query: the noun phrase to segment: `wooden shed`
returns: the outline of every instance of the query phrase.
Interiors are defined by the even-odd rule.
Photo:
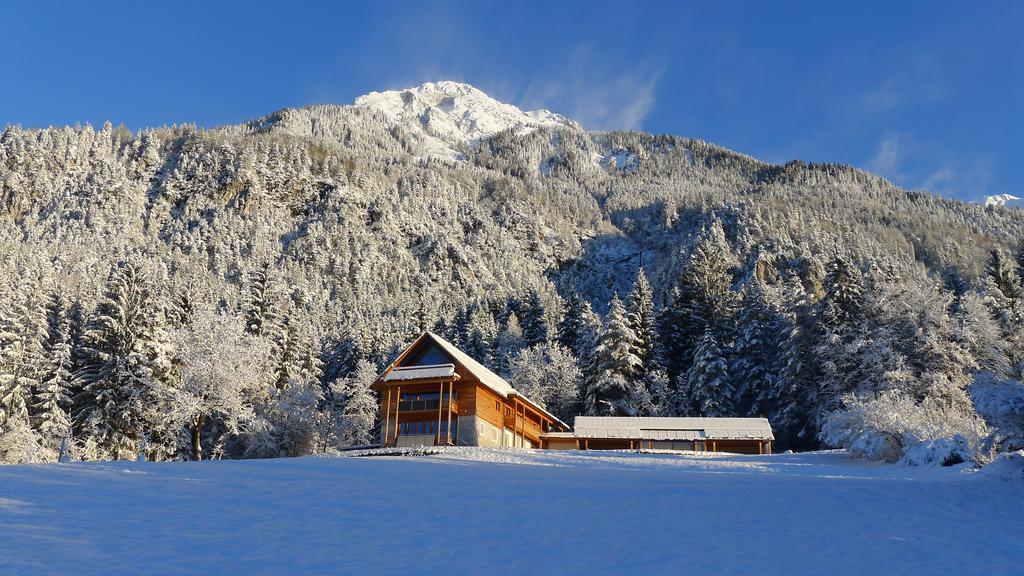
[[[542,434],[568,431],[567,425],[517,391],[502,378],[436,334],[426,330],[410,345],[380,374],[372,386],[380,398],[381,442],[382,446],[400,446],[447,445],[540,448]]]
[[[543,435],[541,447],[553,449],[664,449],[727,452],[751,454],[771,454],[774,437],[769,421],[764,418],[621,417],[575,417],[573,432],[553,432]]]

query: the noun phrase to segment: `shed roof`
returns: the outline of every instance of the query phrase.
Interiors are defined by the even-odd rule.
[[[652,440],[729,440],[733,439],[774,440],[770,424],[766,418],[628,417],[594,417],[578,416],[574,422],[574,436],[581,438],[606,438]]]

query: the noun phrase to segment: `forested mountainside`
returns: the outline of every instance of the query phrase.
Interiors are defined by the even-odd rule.
[[[400,347],[424,328],[433,329],[495,368],[566,420],[579,413],[757,415],[769,416],[783,445],[802,447],[828,442],[884,459],[979,460],[993,450],[1021,447],[1024,406],[1020,241],[1024,236],[1024,211],[974,205],[902,189],[856,168],[827,164],[768,164],[698,140],[633,132],[588,132],[573,121],[546,111],[526,113],[462,84],[440,83],[362,97],[353,105],[286,109],[242,125],[203,129],[189,125],[132,132],[116,127],[6,128],[0,136],[0,436],[0,461],[51,460],[63,452],[86,458],[136,457],[142,443],[150,458],[298,454],[372,440],[373,412],[368,383]]]

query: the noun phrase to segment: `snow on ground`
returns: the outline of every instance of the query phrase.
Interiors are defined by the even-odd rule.
[[[0,574],[443,574],[873,574],[1020,574],[1024,563],[1024,517],[1020,513],[1024,485],[965,470],[910,468],[864,463],[839,452],[761,456],[445,449],[428,456],[316,457],[254,461],[151,463],[122,462],[0,467]]]

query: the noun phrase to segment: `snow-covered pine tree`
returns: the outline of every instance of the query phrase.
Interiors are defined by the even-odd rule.
[[[586,383],[586,390],[584,398],[584,412],[588,415],[632,415],[634,411],[633,402],[636,386],[642,386],[642,382],[637,376],[641,367],[641,359],[635,354],[637,339],[629,325],[629,319],[621,301],[616,294],[612,300],[585,373]]]
[[[548,339],[548,327],[545,308],[541,300],[539,292],[535,289],[530,291],[526,300],[521,307],[521,325],[523,333],[523,343],[524,347],[534,346],[547,343]]]
[[[840,255],[830,263],[823,285],[824,295],[818,304],[816,333],[814,347],[814,358],[820,369],[816,385],[806,390],[807,402],[812,420],[819,427],[827,414],[841,407],[843,396],[854,391],[857,384],[853,377],[859,358],[851,350],[850,345],[858,339],[864,328],[861,324],[864,314],[865,300],[863,279],[860,271]]]
[[[258,423],[247,447],[247,454],[266,457],[293,456],[311,453],[324,444],[321,437],[325,428],[323,411],[324,387],[321,381],[323,374],[319,361],[318,348],[309,333],[309,327],[295,320],[294,311],[283,317],[277,328],[278,334],[274,341],[275,354],[274,389],[257,409]]]
[[[775,396],[774,391],[778,389],[782,360],[781,356],[782,340],[785,336],[785,327],[780,314],[769,301],[766,286],[754,277],[742,290],[742,300],[737,315],[736,341],[733,350],[730,373],[736,388],[735,411],[741,415],[765,415],[774,411],[775,407],[764,404]]]
[[[332,382],[340,378],[345,377],[353,372],[358,361],[364,358],[363,354],[358,348],[356,341],[349,335],[348,330],[343,330],[342,333],[328,338],[321,353],[325,381]]]
[[[67,316],[67,302],[57,291],[50,293],[46,308],[47,339],[44,348],[46,362],[40,385],[34,399],[34,415],[33,425],[39,435],[42,447],[55,457],[59,454],[61,443],[71,434],[71,423],[70,414],[71,406],[72,356],[70,328]]]
[[[189,325],[195,312],[197,295],[196,296],[197,287],[193,276],[189,276],[187,280],[180,286],[173,291],[167,311],[167,318],[169,327],[173,329],[179,329]]]
[[[630,294],[627,299],[626,307],[632,329],[637,339],[637,345],[634,352],[642,361],[640,374],[644,375],[649,371],[657,369],[655,359],[654,348],[656,336],[655,331],[655,315],[652,289],[642,268],[639,268]]]
[[[574,291],[566,303],[565,309],[558,326],[558,333],[557,342],[576,356],[582,367],[596,340],[597,334],[600,330],[601,319],[593,312],[590,304],[578,291]]]
[[[74,377],[84,383],[82,394],[88,400],[75,402],[85,410],[75,417],[89,426],[85,433],[91,436],[102,456],[116,459],[134,458],[142,435],[149,432],[150,448],[162,455],[174,450],[177,430],[162,430],[173,377],[172,348],[168,342],[160,296],[152,291],[147,271],[141,263],[124,260],[116,266],[109,277],[106,293],[90,319],[84,337],[85,364]]]
[[[32,389],[37,383],[32,373],[31,362],[25,344],[27,333],[24,324],[24,316],[21,312],[17,293],[0,294],[0,462],[18,463],[41,461],[38,438],[30,423],[29,407]]]
[[[493,354],[495,347],[495,340],[497,336],[497,327],[488,307],[477,304],[471,311],[467,328],[467,338],[462,349],[473,358],[485,365],[491,365],[494,359]]]
[[[279,390],[287,389],[295,381],[301,381],[300,373],[302,369],[302,354],[301,343],[299,339],[298,329],[294,324],[292,316],[289,314],[282,317],[275,328],[275,333],[271,339],[274,349],[275,363],[274,380],[275,387]],[[252,322],[248,321],[251,333]]]
[[[524,347],[523,340],[523,334],[518,320],[515,314],[510,314],[505,327],[498,336],[495,342],[494,358],[498,373],[503,376],[507,376],[510,362]]]
[[[731,341],[736,295],[731,289],[733,276],[732,271],[737,263],[726,240],[722,224],[716,217],[703,228],[695,243],[677,284],[671,293],[668,304],[662,313],[660,321],[660,338],[662,342],[662,352],[671,381],[680,382],[678,376],[686,372],[698,342],[709,325],[716,333],[716,338],[723,342]]]
[[[688,403],[701,416],[713,417],[730,416],[734,414],[732,402],[735,394],[728,370],[728,363],[712,327],[708,325],[695,350],[693,361],[686,375],[686,387]]]
[[[1021,297],[1021,281],[1015,262],[1006,252],[998,247],[990,249],[989,257],[985,271],[1005,297],[1013,302]]]
[[[261,336],[276,333],[275,325],[278,319],[278,309],[276,287],[269,264],[251,271],[249,277],[248,298],[246,304],[246,317],[247,329],[252,335]]]

